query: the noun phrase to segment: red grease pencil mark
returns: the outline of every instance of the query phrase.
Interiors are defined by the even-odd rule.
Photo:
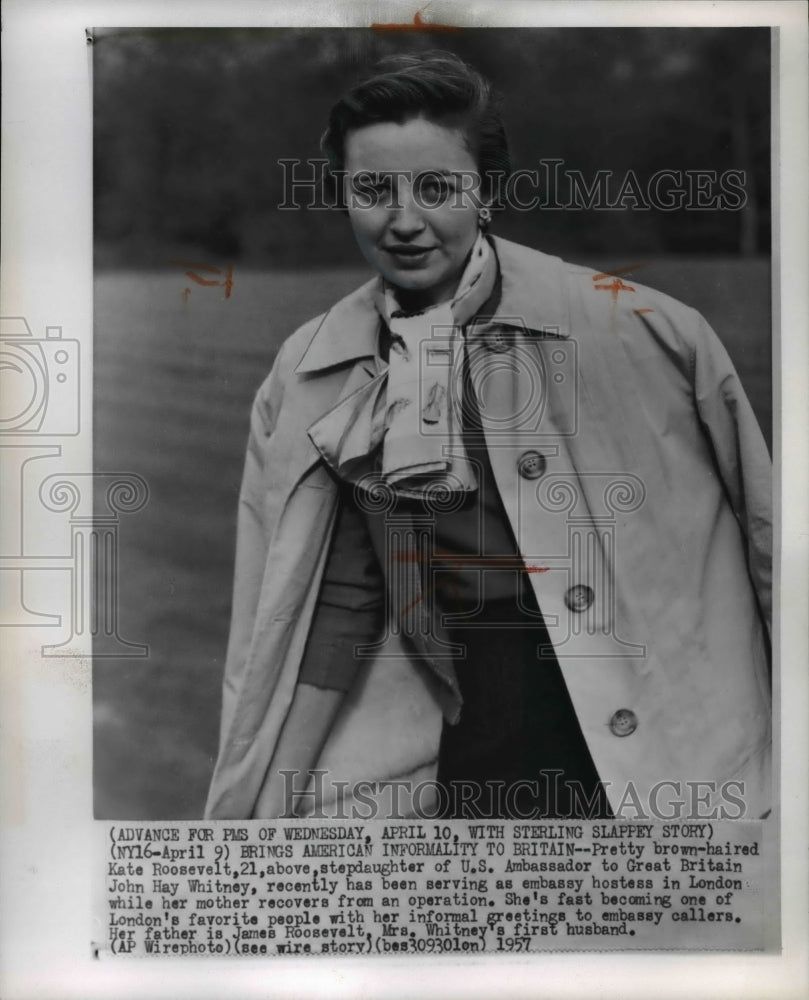
[[[612,297],[613,308],[617,302],[619,292],[624,291],[635,293],[636,289],[624,283],[620,276],[634,272],[646,265],[639,263],[606,271],[592,276],[592,281],[596,282],[612,278],[607,284],[594,285],[595,289],[609,291]],[[614,307],[611,311],[610,328],[612,333],[616,333],[616,316]]]
[[[459,26],[428,22],[424,22],[421,17],[421,11],[427,8],[422,8],[414,14],[413,23],[387,23],[373,22],[370,29],[381,32],[384,31],[398,32],[421,31],[448,32],[456,32],[464,30]]]
[[[420,594],[412,601],[402,609],[402,615],[406,614],[416,605],[422,601],[424,594]]]
[[[221,268],[206,264],[194,262],[171,260],[170,264],[188,269],[185,273],[188,278],[199,285],[209,287],[222,286],[225,290],[225,298],[230,298],[233,285],[233,267],[230,263],[224,273]],[[205,278],[195,272],[199,271],[220,275],[225,274],[224,281]],[[182,294],[186,303],[191,290],[186,288]]]
[[[502,556],[461,555],[450,553],[438,553],[430,555],[430,567],[439,567],[460,569],[467,568],[508,569],[524,570],[530,573],[543,573],[549,571],[549,567],[542,567],[524,563],[520,557]],[[401,562],[419,562],[419,553],[411,550],[394,553],[394,560]]]
[[[624,284],[620,277],[614,277],[612,281],[608,284],[594,286],[596,290],[605,290],[610,291],[614,302],[617,301],[618,293],[621,291],[635,292],[635,287]],[[599,275],[593,277],[593,281],[601,280],[608,275]]]
[[[608,272],[606,271],[592,276],[592,281],[597,282],[612,278],[613,280],[607,284],[593,286],[598,290],[606,290],[612,292],[613,302],[617,301],[619,291],[626,291],[635,292],[636,289],[623,283],[620,276],[628,274],[644,267],[643,262],[614,269]]]
[[[529,574],[540,574],[549,572],[550,567],[544,567],[529,563],[524,563],[520,557],[499,556],[460,555],[448,553],[435,553],[430,558],[430,568],[459,569],[472,568],[521,570]],[[419,553],[412,550],[394,553],[394,559],[399,562],[419,562]],[[420,594],[402,609],[402,614],[406,614],[421,601],[429,590]],[[455,596],[459,599],[461,595],[456,592]]]

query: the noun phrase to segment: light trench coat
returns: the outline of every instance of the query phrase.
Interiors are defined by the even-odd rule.
[[[771,721],[768,633],[771,609],[771,467],[764,440],[726,351],[700,314],[672,298],[633,282],[629,290],[584,268],[494,237],[503,290],[494,320],[467,329],[470,369],[485,372],[478,385],[485,433],[494,476],[550,635],[579,723],[613,809],[667,808],[687,782],[713,782],[701,810],[721,802],[723,782],[742,781],[745,816],[758,817],[770,807]],[[284,343],[253,407],[239,511],[232,624],[225,668],[220,746],[206,809],[208,818],[250,818],[265,781],[280,781],[272,769],[273,754],[294,694],[336,513],[337,487],[306,429],[377,373],[378,314],[372,304],[375,278],[299,329]],[[394,623],[382,654],[364,666],[341,708],[317,766],[328,772],[301,811],[328,810],[341,780],[347,796],[356,783],[433,779],[443,718],[455,722],[463,710],[456,687],[447,687],[445,667],[411,663]]]

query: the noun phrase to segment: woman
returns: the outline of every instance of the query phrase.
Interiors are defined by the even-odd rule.
[[[390,58],[336,103],[323,141],[360,249],[378,276],[291,335],[255,400],[241,496],[232,627],[226,664],[220,753],[209,794],[208,817],[343,816],[374,799],[376,815],[541,816],[677,815],[695,794],[719,816],[762,815],[768,805],[770,722],[768,655],[770,516],[769,462],[763,439],[727,354],[699,314],[664,295],[634,284],[630,295],[605,295],[595,273],[487,234],[498,181],[510,170],[506,137],[488,82],[453,55],[431,53]]]

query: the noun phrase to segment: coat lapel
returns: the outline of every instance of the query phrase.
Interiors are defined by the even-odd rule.
[[[381,369],[377,356],[379,318],[373,306],[371,295],[376,282],[371,282],[338,304],[323,318],[294,369],[297,385],[288,387],[295,395],[295,406],[289,409],[292,423],[285,437],[289,444],[281,466],[286,469],[288,490],[292,489],[320,463],[322,455],[308,434],[310,428],[341,402],[374,379]]]

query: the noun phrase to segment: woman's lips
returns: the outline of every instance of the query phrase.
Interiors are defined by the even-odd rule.
[[[393,247],[382,247],[386,253],[395,259],[397,263],[401,265],[414,267],[421,266],[426,263],[430,254],[436,247],[392,246]]]

